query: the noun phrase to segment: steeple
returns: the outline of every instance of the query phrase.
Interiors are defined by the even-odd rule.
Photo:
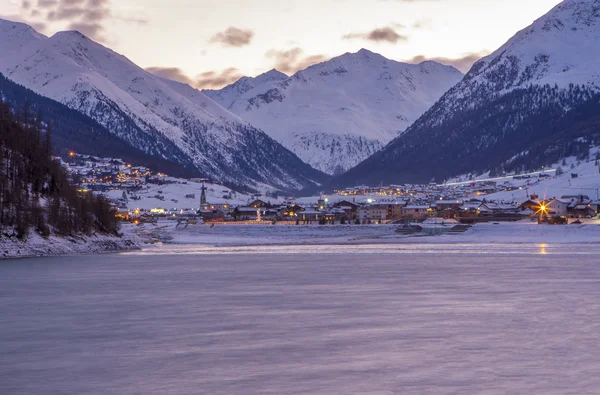
[[[203,182],[201,190],[200,204],[202,205],[206,204],[206,188]]]

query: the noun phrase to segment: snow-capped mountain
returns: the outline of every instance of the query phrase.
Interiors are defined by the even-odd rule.
[[[519,166],[532,167],[544,165],[549,157],[572,154],[580,144],[594,143],[600,130],[593,113],[597,107],[600,82],[600,0],[566,0],[528,27],[519,32],[497,51],[475,63],[463,80],[452,88],[428,111],[409,128],[406,133],[393,141],[381,152],[366,160],[337,180],[335,184],[353,184],[359,182],[386,182],[442,180],[455,175],[491,170],[500,171],[516,164],[510,159],[519,154]]]
[[[330,174],[346,170],[377,151],[407,128],[464,75],[452,67],[429,61],[417,65],[400,63],[363,49],[356,53],[348,53],[298,72],[288,79],[273,71],[258,78],[272,80],[259,84],[254,80],[243,79],[219,91],[206,93],[248,122],[261,129],[294,152],[302,159],[316,168]]]
[[[126,58],[74,31],[61,32],[47,38],[24,24],[0,20],[0,48],[3,52],[0,62],[0,71],[8,78],[42,95],[56,100],[91,117],[119,137],[145,152],[184,164],[196,166],[204,175],[226,182],[256,186],[267,185],[289,189],[297,189],[322,180],[323,175],[306,165],[288,150],[262,132],[228,111],[200,92],[188,86],[162,79],[147,72]]]
[[[240,97],[247,92],[258,86],[271,81],[281,81],[287,79],[287,75],[274,69],[271,70],[256,77],[243,77],[234,83],[218,90],[210,90],[206,89],[201,91],[206,95],[225,108],[230,108],[233,103]]]

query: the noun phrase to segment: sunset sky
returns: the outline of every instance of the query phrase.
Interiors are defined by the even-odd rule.
[[[275,67],[288,75],[311,64],[365,47],[397,61],[417,61],[423,59],[437,59],[466,71],[475,60],[500,46],[514,34],[554,7],[561,0],[272,0],[0,0],[0,17],[29,23],[47,36],[61,30],[75,29],[125,55],[140,66],[192,84],[201,88],[217,88],[232,82],[243,75],[254,76]]]

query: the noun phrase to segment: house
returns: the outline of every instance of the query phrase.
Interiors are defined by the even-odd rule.
[[[559,198],[564,201],[568,201],[572,204],[581,204],[581,203],[589,201],[591,199],[586,195],[564,195]]]
[[[255,200],[249,203],[248,206],[256,208],[271,207],[271,204],[270,204],[259,199],[255,199]]]
[[[369,223],[375,221],[382,221],[387,219],[387,214],[388,210],[386,205],[368,205],[359,208],[357,212],[357,216],[359,220],[363,223]]]
[[[429,205],[408,205],[401,208],[402,217],[405,218],[420,219],[424,219],[432,216],[433,212]]]
[[[344,210],[340,208],[334,208],[325,213],[325,221],[328,223],[334,224],[334,223],[343,221],[342,220],[342,219],[346,220]]]
[[[341,206],[335,209],[340,210],[345,214],[343,214],[343,218],[347,221],[352,221],[356,219],[358,215],[357,212],[358,212],[358,208],[354,209],[356,208],[349,206]]]
[[[456,215],[459,211],[464,201],[456,200],[440,200],[435,202],[432,206],[436,209],[438,215],[448,217],[452,217]]]
[[[238,207],[231,211],[231,215],[234,219],[239,220],[256,220],[257,218],[257,213],[258,209],[253,207]]]
[[[301,221],[305,223],[317,222],[321,220],[324,216],[324,213],[320,211],[314,210],[316,209],[305,209],[307,210],[297,212],[298,218]]]
[[[548,215],[553,216],[567,216],[568,212],[568,208],[571,203],[569,200],[556,199],[552,199],[544,205],[545,209]]]
[[[206,203],[201,205],[201,209],[206,211],[219,210],[226,212],[231,209],[231,205],[229,203],[225,203],[219,202],[221,203]]]
[[[520,205],[520,209],[523,211],[530,210],[530,211],[535,212],[539,210],[541,203],[540,201],[530,199]]]
[[[567,210],[569,216],[576,217],[593,217],[597,215],[597,205],[592,205],[593,202],[590,200],[575,204],[570,204]]]

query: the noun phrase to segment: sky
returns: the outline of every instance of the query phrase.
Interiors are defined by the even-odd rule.
[[[466,72],[475,61],[497,49],[519,30],[524,28],[558,4],[559,0],[167,0],[0,0],[0,17],[28,23],[43,34],[50,35],[62,30],[76,30],[126,56],[140,66],[152,72],[188,83],[199,88],[219,88],[235,81],[244,75],[253,76],[275,68],[289,75],[310,65],[365,48],[394,60],[414,63],[424,60],[437,60]]]

